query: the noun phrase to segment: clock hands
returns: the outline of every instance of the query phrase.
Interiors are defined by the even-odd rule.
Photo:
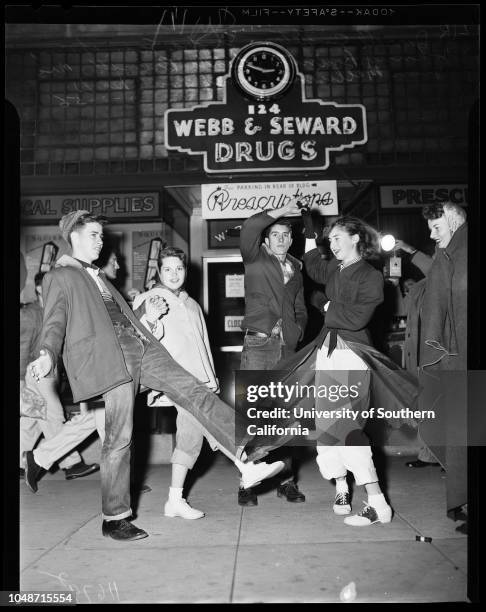
[[[258,43],[249,44],[242,48],[233,61],[231,71],[231,75],[238,90],[244,95],[260,100],[268,100],[284,94],[294,81],[296,68],[294,59],[285,48],[273,43]]]
[[[262,73],[266,73],[275,72],[275,68],[270,68],[266,69],[255,65],[250,63],[248,63],[247,66]]]

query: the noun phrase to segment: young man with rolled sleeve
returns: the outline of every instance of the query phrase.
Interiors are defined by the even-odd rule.
[[[287,252],[292,244],[292,226],[288,220],[283,219],[284,215],[300,214],[300,210],[296,203],[291,203],[281,208],[258,213],[247,219],[242,226],[240,237],[240,249],[245,268],[245,315],[242,325],[245,334],[241,360],[241,370],[273,370],[279,361],[294,353],[298,342],[303,336],[307,320],[307,311],[304,300],[301,262]],[[283,479],[277,489],[277,494],[290,502],[305,502],[305,496],[298,488],[293,470],[291,457],[285,459],[286,468]],[[254,506],[258,504],[257,496],[252,489],[244,488],[241,483],[238,493],[238,504],[244,506]],[[262,232],[265,237],[262,243]]]

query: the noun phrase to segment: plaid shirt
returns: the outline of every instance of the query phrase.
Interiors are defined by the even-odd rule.
[[[345,268],[361,260],[361,258],[362,257],[358,256],[351,261],[347,263],[343,263],[339,264],[338,269],[339,267],[339,271],[341,271]]]

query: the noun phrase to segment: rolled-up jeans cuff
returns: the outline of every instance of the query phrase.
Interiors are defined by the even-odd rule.
[[[102,516],[103,520],[108,521],[120,520],[128,517],[132,515],[132,512],[131,507],[130,509],[120,514],[113,516],[108,516],[102,513]]]
[[[171,459],[171,464],[179,464],[184,466],[188,469],[192,469],[199,455],[199,453],[194,457],[187,453],[177,448],[173,452]]]

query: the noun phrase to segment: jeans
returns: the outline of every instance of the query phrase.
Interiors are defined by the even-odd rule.
[[[176,363],[163,346],[141,338],[134,328],[114,324],[114,328],[132,381],[118,386],[104,394],[106,435],[102,450],[101,463],[102,512],[104,520],[117,520],[131,515],[130,500],[130,447],[132,438],[134,401],[139,384],[154,390],[164,392],[178,407],[196,419],[202,432],[215,440],[220,450],[234,461],[237,454],[235,443],[235,418],[240,418],[232,408],[224,403],[202,383]]]
[[[202,446],[204,437],[200,428],[189,418],[185,412],[177,407],[176,434],[176,444],[171,459],[171,463],[180,464],[192,470],[196,461],[199,456]]]
[[[269,370],[274,369],[276,364],[282,359],[293,353],[283,344],[280,336],[272,336],[265,338],[246,334],[244,340],[242,352],[240,370]]]
[[[280,336],[270,336],[266,338],[252,335],[247,333],[244,338],[244,342],[242,351],[240,369],[243,370],[272,370],[280,360],[293,354],[282,341]],[[281,484],[289,481],[294,480],[294,470],[292,466],[292,457],[288,456],[294,454],[293,447],[282,447],[273,452],[272,457],[273,460],[281,460],[285,463],[285,467],[281,474]]]

